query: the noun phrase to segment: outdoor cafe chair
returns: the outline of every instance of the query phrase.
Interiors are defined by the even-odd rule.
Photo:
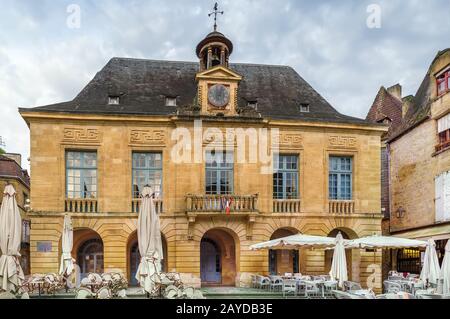
[[[332,293],[333,296],[337,299],[352,299],[349,293],[348,293],[341,291],[337,290],[333,290]]]
[[[303,280],[297,280],[297,295],[306,297],[306,292],[305,294],[306,288],[306,282]]]
[[[297,280],[287,279],[282,281],[282,285],[283,297],[286,297],[286,295],[292,293],[295,297],[297,294]]]
[[[257,276],[257,287],[261,289],[269,289],[270,287],[270,279],[267,277],[261,276]]]
[[[404,277],[402,276],[389,276],[388,279],[390,281],[400,281],[404,279]]]
[[[382,283],[384,283],[385,291],[387,293],[397,293],[402,291],[402,287],[400,283],[398,282],[386,280]]]
[[[306,282],[305,289],[305,296],[309,298],[312,297],[319,297],[321,294],[321,289],[315,284],[310,282]]]
[[[324,282],[324,293],[325,297],[329,297],[333,296],[333,291],[338,289],[338,282],[336,281],[328,281]]]
[[[286,278],[292,278],[293,276],[293,274],[291,273],[285,273],[284,276]]]
[[[270,290],[273,291],[277,290],[279,288],[280,290],[283,289],[283,285],[284,281],[282,277],[278,276],[272,276],[270,279]]]
[[[349,281],[344,281],[344,291],[348,291],[357,290],[362,290],[362,288],[360,284],[355,282]]]
[[[251,274],[251,288],[256,288],[257,284],[257,276],[255,274]]]

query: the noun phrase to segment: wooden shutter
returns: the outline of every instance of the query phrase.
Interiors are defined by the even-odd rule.
[[[441,221],[449,221],[450,219],[450,172],[447,172],[444,174],[445,178],[445,185],[443,195],[444,199],[443,210],[443,220]]]
[[[435,221],[438,222],[442,221],[444,216],[443,212],[444,208],[444,198],[443,193],[444,195],[445,178],[443,173],[435,178]]]

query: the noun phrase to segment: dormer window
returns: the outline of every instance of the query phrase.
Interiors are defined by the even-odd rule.
[[[310,108],[309,104],[305,103],[301,103],[299,106],[299,111],[302,113],[306,113],[310,112]]]
[[[177,98],[175,97],[166,97],[165,101],[165,105],[169,107],[176,107],[177,105]]]
[[[447,69],[447,70],[443,72],[436,77],[437,85],[437,92],[438,96],[445,94],[450,88],[450,69]]]
[[[109,96],[108,99],[108,104],[111,105],[119,105],[120,103],[120,97],[118,96]]]
[[[257,101],[247,101],[247,107],[252,109],[257,110],[258,105]]]

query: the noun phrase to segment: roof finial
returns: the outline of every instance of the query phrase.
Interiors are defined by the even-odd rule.
[[[208,14],[208,17],[212,17],[210,16],[214,15],[214,32],[217,31],[217,15],[220,14],[224,15],[224,11],[219,11],[218,7],[218,3],[216,2],[214,7],[213,9],[214,11]]]

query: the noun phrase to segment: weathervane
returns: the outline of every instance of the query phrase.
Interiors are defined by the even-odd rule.
[[[218,3],[216,2],[214,7],[214,11],[208,14],[208,17],[212,17],[210,16],[214,15],[214,31],[217,31],[217,16],[218,14],[222,14],[223,16],[224,12],[225,11],[217,11],[219,10],[218,7]]]

